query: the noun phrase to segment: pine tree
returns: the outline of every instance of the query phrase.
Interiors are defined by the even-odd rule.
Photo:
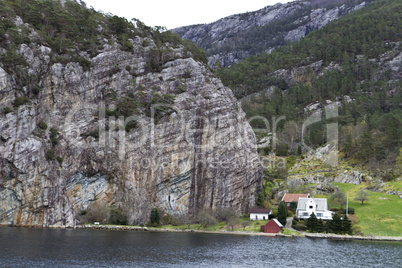
[[[322,233],[326,230],[325,229],[324,223],[322,219],[319,219],[317,222],[316,228],[316,232],[321,233]]]
[[[287,214],[288,212],[286,203],[282,201],[283,202],[280,202],[278,209],[278,220],[281,224],[285,225],[286,223],[287,215],[289,214]]]
[[[306,224],[307,228],[310,232],[315,232],[317,229],[317,221],[318,221],[316,216],[313,212],[307,220]]]
[[[352,224],[350,220],[346,217],[344,217],[344,219],[342,221],[342,233],[345,234],[352,234]]]
[[[333,233],[338,234],[342,232],[342,221],[339,215],[337,214],[336,213],[333,217],[333,220],[331,222],[330,227],[331,229],[329,230]]]

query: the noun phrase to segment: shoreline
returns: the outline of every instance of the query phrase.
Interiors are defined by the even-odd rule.
[[[26,226],[4,225],[0,225],[0,227],[9,227],[41,229],[76,229],[99,230],[127,231],[148,232],[161,232],[184,233],[193,233],[216,234],[236,235],[257,236],[277,237],[296,238],[328,239],[337,240],[367,241],[401,242],[402,242],[402,237],[374,236],[343,235],[333,234],[309,233],[301,232],[300,235],[285,235],[281,233],[264,233],[260,232],[238,231],[223,230],[217,231],[186,229],[150,228],[146,227],[134,226],[124,226],[102,225],[84,225],[73,227],[58,227]]]

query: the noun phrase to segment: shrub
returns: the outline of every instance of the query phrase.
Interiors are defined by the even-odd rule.
[[[57,156],[56,160],[58,161],[61,166],[63,162],[63,158],[61,156]]]
[[[106,202],[98,200],[94,202],[89,205],[87,211],[86,218],[88,222],[94,222],[107,223],[109,219],[110,215],[110,211],[108,206],[107,206]]]
[[[92,138],[98,139],[99,137],[99,130],[97,129],[94,130],[89,133],[89,136],[94,137]]]
[[[128,117],[130,116],[138,113],[139,104],[134,98],[126,97],[122,97],[122,98],[118,100],[117,107],[117,114],[121,116]]]
[[[352,234],[355,235],[360,235],[362,234],[362,230],[360,225],[353,225],[351,229]]]
[[[280,143],[276,145],[276,151],[275,151],[277,156],[287,156],[288,154],[289,146],[285,143]]]
[[[204,211],[199,212],[197,215],[197,222],[201,224],[201,226],[205,228],[209,226],[213,226],[217,224],[217,222],[216,218],[207,211],[204,210]]]
[[[133,129],[137,128],[137,121],[133,120],[131,120],[127,122],[125,126],[125,130],[126,132],[130,132]]]
[[[55,151],[53,149],[49,149],[46,153],[46,159],[50,161],[54,160],[56,157]]]
[[[11,109],[10,107],[5,107],[3,110],[4,114],[7,114],[13,111]]]
[[[116,208],[112,207],[110,211],[110,214],[109,223],[119,225],[126,225],[128,220],[127,218],[127,214],[120,208]]]
[[[17,98],[16,98],[13,104],[14,107],[17,108],[22,105],[26,104],[26,103],[30,102],[30,99],[27,97],[19,97]]]
[[[295,229],[299,231],[305,231],[307,230],[307,226],[306,225],[302,223],[299,223],[294,226],[292,227]]]
[[[53,146],[57,145],[58,143],[57,137],[58,133],[57,132],[57,128],[56,130],[53,126],[50,130],[50,139]]]
[[[172,224],[173,218],[169,213],[166,213],[163,217],[163,224],[166,225]]]
[[[214,217],[215,217],[217,221],[228,221],[232,218],[236,218],[237,217],[237,213],[231,208],[219,208],[221,209],[217,209],[214,213]]]
[[[32,91],[34,95],[38,95],[39,94],[41,89],[38,85],[34,85],[32,88]]]
[[[192,78],[191,77],[191,71],[187,69],[184,73],[182,77],[186,79]]]
[[[133,51],[134,47],[130,41],[128,40],[126,41],[122,44],[123,48],[123,50],[129,52]]]
[[[348,210],[348,214],[355,214],[355,209],[353,207],[349,207]]]
[[[181,218],[174,217],[173,219],[172,217],[171,224],[171,225],[176,226],[182,225],[182,223],[180,219]]]
[[[187,228],[190,229],[190,226],[193,222],[194,224],[194,218],[189,214],[184,214],[177,216],[172,219],[172,225],[176,226],[184,224],[187,225]]]
[[[42,121],[38,123],[38,127],[43,130],[46,130],[48,127],[46,123]]]

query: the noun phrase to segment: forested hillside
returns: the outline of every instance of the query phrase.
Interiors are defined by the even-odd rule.
[[[301,41],[278,48],[273,53],[254,56],[228,68],[223,68],[218,71],[221,78],[234,92],[239,99],[243,98],[243,107],[249,118],[258,115],[270,120],[274,117],[285,116],[289,120],[294,120],[299,124],[315,111],[332,102],[339,105],[339,115],[338,119],[340,134],[339,146],[346,159],[354,159],[354,163],[372,166],[374,170],[387,170],[383,175],[386,179],[396,178],[401,171],[396,165],[397,158],[400,153],[402,130],[402,68],[401,46],[402,36],[402,2],[397,0],[387,0],[376,2],[363,9],[352,13],[328,25],[322,29],[311,33]],[[293,128],[280,123],[280,138],[283,145],[279,155],[300,154],[301,137],[300,128]],[[326,143],[326,120],[310,126],[310,135],[304,142],[309,145],[316,147]],[[257,120],[252,123],[255,128],[263,128],[263,122]],[[266,147],[266,153],[272,148]]]
[[[185,39],[190,39],[205,50],[211,66],[216,65],[226,67],[250,56],[266,52],[271,52],[276,48],[298,40],[313,31],[320,29],[329,23],[366,6],[375,0],[339,0],[335,1],[323,0],[313,0],[309,1],[295,1],[266,7],[257,11],[238,14],[223,18],[213,23],[180,27],[172,30]]]

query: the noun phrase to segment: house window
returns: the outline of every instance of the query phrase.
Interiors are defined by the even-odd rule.
[[[263,218],[264,221],[266,219],[264,215]]]
[[[257,215],[255,216],[256,220],[258,220],[258,216]]]
[[[303,216],[308,216],[308,213],[307,212],[303,212]]]
[[[322,213],[317,213],[317,217],[322,217]]]
[[[310,209],[313,209],[313,206],[309,206]]]

